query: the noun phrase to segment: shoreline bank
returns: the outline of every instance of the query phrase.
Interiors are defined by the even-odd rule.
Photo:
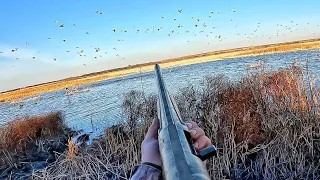
[[[211,52],[187,56],[169,59],[147,63],[134,65],[121,68],[98,72],[87,74],[81,76],[73,77],[61,80],[36,85],[8,91],[0,93],[0,102],[5,102],[40,94],[42,93],[55,91],[76,86],[79,86],[95,82],[138,73],[143,72],[147,72],[152,71],[156,63],[160,64],[162,68],[174,67],[179,66],[222,60],[229,58],[245,57],[278,53],[290,52],[302,50],[307,50],[316,49],[320,48],[320,39],[313,39],[311,40],[298,41],[292,42],[284,43],[240,48],[225,50]]]

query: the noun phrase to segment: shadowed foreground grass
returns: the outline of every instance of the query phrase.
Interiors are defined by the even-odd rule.
[[[260,71],[242,78],[240,82],[232,82],[222,75],[204,78],[200,88],[189,86],[181,89],[179,95],[175,98],[184,120],[192,120],[198,122],[212,141],[218,148],[218,157],[209,160],[207,166],[210,176],[214,179],[230,178],[235,179],[298,179],[302,178],[319,179],[320,175],[319,163],[320,157],[320,113],[319,109],[320,89],[315,88],[315,81],[304,75],[300,67],[295,66],[274,72],[268,72]],[[145,134],[151,122],[156,117],[156,95],[149,95],[136,91],[132,91],[124,95],[123,110],[127,117],[127,122],[105,129],[105,134],[87,146],[77,146],[70,140],[67,148],[63,154],[64,145],[60,146],[53,151],[51,145],[44,145],[41,139],[50,139],[65,134],[65,127],[61,113],[53,113],[45,116],[31,117],[9,123],[7,126],[1,128],[0,144],[1,154],[0,169],[7,164],[12,168],[22,166],[22,160],[27,161],[31,158],[40,160],[33,154],[38,152],[47,153],[46,146],[51,153],[55,153],[55,157],[50,157],[50,164],[43,169],[31,171],[31,178],[36,179],[128,179],[133,166],[139,164],[141,154],[140,147]],[[24,151],[28,158],[16,157]],[[48,152],[46,157],[42,161],[48,161]],[[16,149],[11,153],[6,151]]]
[[[41,116],[27,117],[13,121],[4,126],[0,128],[0,149],[21,149],[27,141],[30,141],[42,138],[43,139],[47,139],[60,136],[64,134],[65,126],[63,121],[62,112],[56,112],[45,115]]]
[[[64,152],[67,147],[67,140],[69,135],[72,136],[73,131],[72,131],[64,125],[62,114],[59,112],[58,112],[40,116],[27,117],[15,120],[0,128],[0,179],[28,179],[34,170],[40,169],[55,161],[58,154]]]
[[[300,68],[294,66],[287,69],[267,73],[263,71],[249,75],[237,83],[231,82],[224,76],[205,77],[200,89],[190,86],[180,90],[179,96],[175,97],[182,116],[184,120],[197,121],[218,148],[218,157],[209,160],[207,166],[211,179],[222,179],[226,178],[239,179],[298,179],[302,178],[319,179],[320,175],[319,163],[320,157],[320,127],[319,110],[320,90],[315,88],[313,79],[303,79],[303,73]],[[122,107],[128,118],[127,122],[107,129],[104,136],[94,141],[91,145],[78,149],[75,154],[73,146],[69,146],[69,151],[59,157],[57,161],[46,168],[33,173],[33,179],[58,179],[62,178],[71,179],[129,179],[131,168],[139,163],[141,154],[140,146],[149,125],[156,114],[156,96],[146,96],[141,92],[133,91],[125,95],[125,100]]]

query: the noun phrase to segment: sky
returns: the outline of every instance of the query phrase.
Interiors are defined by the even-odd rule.
[[[120,67],[187,55],[224,49],[315,38],[320,38],[320,19],[320,0],[270,0],[266,1],[246,0],[156,0],[152,1],[144,0],[115,0],[111,1],[101,0],[70,0],[66,1],[40,0],[25,1],[21,0],[5,0],[1,2],[0,13],[1,20],[0,37],[0,92],[64,78]]]

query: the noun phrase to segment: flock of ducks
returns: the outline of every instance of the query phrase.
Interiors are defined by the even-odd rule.
[[[215,26],[208,27],[210,26],[204,21],[200,19],[195,17],[191,17],[191,20],[193,20],[194,26],[197,30],[197,32],[193,31],[189,29],[185,29],[183,24],[178,23],[177,18],[173,18],[173,22],[177,23],[176,25],[176,29],[173,29],[167,32],[167,36],[171,37],[180,33],[190,34],[192,36],[198,36],[201,34],[206,34],[206,37],[213,37],[218,41],[222,41],[228,38],[221,35],[214,35]],[[131,29],[112,29],[111,32],[114,33],[126,33],[131,32],[140,33],[144,32],[145,33],[149,33],[157,31],[164,31],[163,27],[152,26],[146,29],[141,29],[133,25]],[[91,44],[90,47],[97,55],[90,57],[85,53],[84,49],[80,48],[79,46],[75,47],[77,55],[81,57],[93,59],[102,58],[109,54],[106,50],[101,56],[101,51],[100,47],[94,47]],[[290,25],[277,24],[277,31],[276,36],[287,36],[283,33],[283,29],[287,32],[299,31],[298,24],[291,20]],[[263,40],[268,39],[272,39],[272,36],[262,35],[260,36],[256,34],[259,31],[261,24],[258,22],[253,32],[246,33],[242,34],[238,33],[238,36],[242,35],[246,38],[250,40],[258,39]],[[66,28],[66,25],[58,20],[56,20],[55,23],[59,25],[56,26],[61,29]],[[220,12],[216,12],[210,11],[208,17],[209,19],[216,15],[220,15]],[[11,54],[19,51],[19,48],[15,48],[11,50]],[[126,59],[123,57],[118,53],[114,53],[117,58]],[[96,14],[100,16],[104,13],[98,10],[97,9]],[[118,38],[116,42],[122,42],[126,41],[122,38]],[[183,14],[183,9],[178,9],[176,13]],[[233,7],[231,10],[232,13],[238,13]],[[25,46],[30,46],[31,43],[25,41]],[[61,39],[62,43],[67,43],[67,39]],[[112,51],[117,52],[117,48],[113,46]],[[77,25],[73,22],[72,27],[77,27]],[[52,61],[58,61],[58,58],[53,58]],[[84,33],[89,36],[90,32],[87,31]],[[234,23],[233,19],[229,19],[231,23]],[[52,40],[52,38],[48,36],[47,40]],[[70,53],[70,50],[65,50],[66,53]],[[167,19],[163,16],[161,16],[161,19]],[[32,59],[36,59],[36,56],[32,56]],[[16,56],[16,60],[20,60],[20,58]],[[210,44],[211,39],[209,42],[209,38],[207,44]],[[192,42],[189,40],[185,40],[189,43]],[[5,52],[0,50],[0,54]],[[233,26],[238,27],[238,24]],[[305,27],[304,29],[306,32],[307,30]],[[83,66],[87,66],[84,63]],[[40,52],[37,52],[38,55]],[[306,24],[309,25],[309,23]]]

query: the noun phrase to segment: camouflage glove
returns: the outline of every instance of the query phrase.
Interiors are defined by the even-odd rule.
[[[132,180],[161,180],[162,178],[162,171],[160,166],[151,163],[145,162],[139,165],[134,167],[132,171],[133,176],[129,179]]]

